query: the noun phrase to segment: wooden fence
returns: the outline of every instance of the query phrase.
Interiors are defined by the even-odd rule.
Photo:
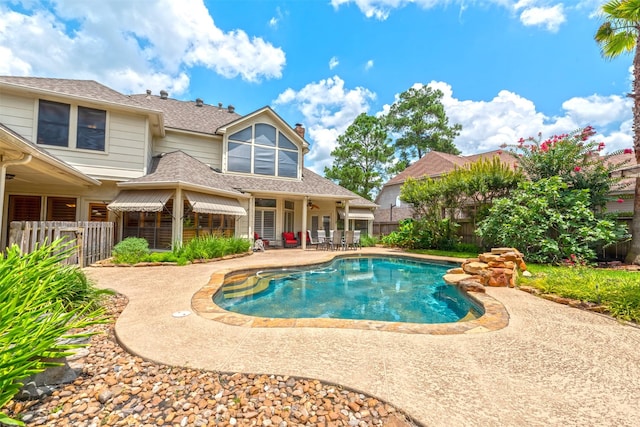
[[[15,221],[10,223],[9,245],[17,245],[23,253],[30,253],[39,245],[62,238],[66,241],[75,241],[76,251],[64,262],[68,264],[76,264],[82,267],[89,265],[103,259],[109,258],[114,244],[114,222],[88,222],[84,221],[78,222],[50,221]]]

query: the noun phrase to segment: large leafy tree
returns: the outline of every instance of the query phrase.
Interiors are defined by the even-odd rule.
[[[395,141],[395,148],[399,156],[399,161],[394,171],[398,172],[406,168],[414,159],[419,159],[432,150],[454,154],[460,153],[453,143],[454,138],[459,135],[461,128],[459,124],[450,125],[442,101],[443,93],[439,90],[435,90],[426,85],[421,87],[413,87],[399,95],[399,99],[391,107],[386,117],[388,128],[399,135]]]
[[[640,0],[612,0],[602,6],[605,21],[598,29],[595,35],[595,40],[600,44],[602,55],[609,60],[625,53],[633,53],[633,90],[629,96],[634,100],[633,117],[634,146],[636,162],[640,166],[640,54],[638,47],[640,40]],[[631,228],[632,238],[630,248],[626,258],[627,263],[640,264],[640,177],[636,177],[635,188],[634,213]]]
[[[335,181],[340,185],[354,192],[367,199],[372,200],[373,190],[381,186],[386,175],[386,171],[394,152],[393,148],[389,143],[386,129],[381,120],[362,112],[338,139],[338,145],[331,153],[334,159],[332,167],[325,167],[324,173],[326,177]]]

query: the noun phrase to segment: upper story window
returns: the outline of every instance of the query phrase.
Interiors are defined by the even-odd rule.
[[[273,126],[263,123],[259,123],[243,129],[233,134],[228,137],[228,153],[227,170],[234,172],[252,173],[262,175],[294,178],[298,176],[298,147]]]
[[[51,101],[39,100],[37,144],[39,144],[99,151],[105,151],[106,129],[106,111],[79,106],[75,107],[70,105]]]

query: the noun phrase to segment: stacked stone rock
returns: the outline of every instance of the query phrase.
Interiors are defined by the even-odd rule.
[[[480,292],[484,292],[484,286],[505,287],[514,287],[519,273],[517,272],[525,272],[527,268],[523,258],[523,254],[514,248],[494,248],[489,252],[480,254],[478,258],[468,259],[458,268],[450,269],[444,277],[445,282],[459,286],[467,291]]]

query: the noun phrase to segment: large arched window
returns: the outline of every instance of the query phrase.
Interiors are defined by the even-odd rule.
[[[298,174],[298,147],[272,125],[261,123],[257,123],[232,134],[228,138],[227,170],[233,172],[251,173],[261,175],[296,178]]]

